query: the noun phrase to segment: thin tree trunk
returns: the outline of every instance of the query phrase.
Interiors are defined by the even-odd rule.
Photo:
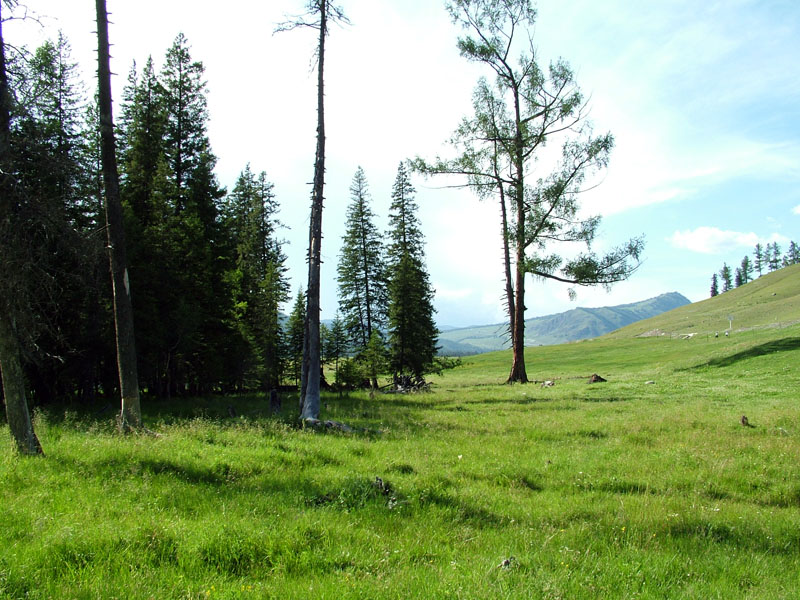
[[[5,401],[7,418],[10,430],[19,452],[26,455],[38,455],[43,454],[42,448],[33,428],[27,403],[25,385],[25,381],[20,358],[20,345],[13,324],[5,314],[0,314],[0,368],[2,372],[3,390]]]
[[[519,91],[515,86],[514,93],[516,127],[514,157],[515,183],[513,205],[516,212],[516,221],[514,229],[514,240],[516,255],[516,269],[514,318],[513,349],[513,361],[511,371],[508,379],[508,383],[528,383],[524,354],[525,342],[524,332],[525,302],[524,296],[525,270],[525,213],[524,194],[525,190],[524,181],[524,154],[519,96]]]
[[[112,283],[118,366],[121,396],[120,427],[123,431],[142,427],[132,308],[128,274],[118,172],[116,158],[116,147],[113,128],[113,118],[109,60],[108,19],[105,0],[96,0],[98,43],[98,68],[99,112],[103,174],[105,189],[107,234],[109,258]]]
[[[320,410],[320,386],[321,364],[320,333],[320,284],[322,221],[325,161],[324,90],[324,64],[327,21],[327,0],[321,0],[319,5],[320,17],[318,59],[318,112],[317,143],[310,226],[309,265],[309,274],[307,294],[306,339],[303,350],[307,350],[307,360],[303,361],[305,386],[303,390],[301,419],[318,419]]]
[[[515,324],[516,320],[514,292],[514,282],[511,269],[509,229],[508,226],[507,209],[504,191],[501,184],[500,189],[500,198],[503,246],[505,278],[505,289],[507,304],[507,312],[509,319],[509,335],[511,336],[512,348],[516,337],[516,331]]]

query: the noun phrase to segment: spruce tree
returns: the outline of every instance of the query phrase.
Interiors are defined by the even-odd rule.
[[[722,293],[729,291],[732,287],[732,275],[730,267],[725,262],[720,272],[720,277],[722,284]]]
[[[742,260],[741,265],[742,279],[743,283],[749,283],[752,279],[753,271],[753,267],[751,262],[748,256],[744,256]]]
[[[290,364],[292,376],[299,387],[300,383],[302,367],[306,319],[306,297],[301,287],[296,297],[287,324],[286,340],[287,346],[287,356]]]
[[[744,282],[744,278],[742,270],[740,267],[736,267],[734,275],[734,287],[740,287]]]
[[[374,214],[370,206],[370,196],[364,171],[359,167],[355,174],[350,188],[351,202],[347,211],[346,231],[343,238],[337,271],[337,278],[339,289],[339,307],[354,350],[358,353],[365,350],[373,333],[382,331],[386,324],[387,301],[386,270],[383,257],[385,252],[380,233],[374,222]],[[373,380],[373,386],[378,384]]]
[[[786,258],[789,265],[792,265],[800,263],[800,249],[795,241],[790,241],[789,247],[787,253]]]
[[[767,257],[768,267],[770,271],[775,271],[781,267],[781,251],[780,247],[777,242],[773,242],[770,247],[770,244],[767,245]]]
[[[266,391],[277,386],[282,372],[282,332],[279,321],[279,307],[288,297],[288,285],[286,278],[285,255],[276,233],[280,225],[276,215],[279,208],[272,184],[267,181],[265,171],[255,176],[248,165],[240,175],[224,207],[226,230],[235,248],[235,267],[228,276],[232,282],[238,324],[248,347],[239,362],[250,365],[243,375],[249,370],[259,383],[259,387]]]
[[[710,297],[714,297],[719,295],[719,290],[718,277],[716,273],[714,273],[711,280]]]
[[[761,243],[757,243],[754,248],[753,263],[755,271],[757,272],[759,277],[763,274],[763,271],[766,265],[767,260],[765,257],[765,253]]]
[[[424,239],[417,217],[417,207],[414,196],[415,191],[410,181],[405,165],[401,162],[393,188],[390,210],[388,261],[389,283],[388,289],[389,299],[388,321],[389,325],[389,362],[394,376],[407,375],[420,378],[432,369],[436,353],[437,331],[434,320],[433,292],[425,266]]]

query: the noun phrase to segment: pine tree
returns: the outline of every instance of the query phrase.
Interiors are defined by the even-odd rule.
[[[718,278],[717,274],[714,273],[711,280],[710,297],[714,297],[719,295]]]
[[[293,378],[298,386],[300,383],[302,366],[306,316],[306,299],[305,294],[301,288],[295,299],[287,324],[287,328],[286,339],[288,348],[287,353],[289,360]]]
[[[771,272],[776,270],[781,267],[781,251],[780,247],[777,242],[773,242],[770,247],[770,244],[767,245],[767,259],[768,267]]]
[[[343,239],[337,270],[337,277],[339,289],[339,305],[348,334],[356,352],[361,352],[366,348],[373,333],[381,331],[386,325],[387,302],[386,269],[383,258],[384,250],[380,233],[374,222],[374,214],[371,209],[368,185],[363,171],[359,166],[350,188],[351,200],[347,213],[346,232]]]
[[[789,246],[786,257],[788,265],[792,265],[800,263],[800,250],[797,243],[791,240]]]
[[[736,267],[734,275],[734,287],[740,287],[744,282],[744,278],[742,270],[740,267]]]
[[[255,176],[247,164],[226,201],[224,209],[224,221],[236,254],[235,267],[229,276],[234,281],[233,288],[238,323],[249,348],[239,363],[250,364],[250,370],[258,380],[261,388],[266,391],[279,385],[283,360],[279,307],[288,297],[288,284],[286,280],[285,254],[276,233],[280,225],[276,216],[279,206],[273,190],[273,185],[267,181],[265,171]]]
[[[389,230],[390,243],[388,251],[389,292],[389,361],[394,376],[409,375],[420,378],[432,368],[436,354],[437,330],[434,322],[433,293],[424,261],[424,240],[417,217],[417,207],[414,197],[415,191],[409,179],[405,165],[401,162],[393,188]]]
[[[337,312],[329,328],[322,324],[321,327],[321,333],[323,344],[323,359],[325,363],[329,364],[333,363],[334,369],[334,382],[340,390],[342,382],[340,372],[340,362],[347,356],[350,346],[344,321]]]
[[[720,278],[722,282],[722,293],[726,292],[732,289],[732,275],[730,267],[725,262],[720,272]]]
[[[763,271],[766,265],[767,260],[764,249],[761,244],[762,243],[757,243],[754,249],[753,262],[754,270],[758,273],[759,278],[763,273]]]
[[[137,328],[141,331],[143,376],[158,395],[207,392],[217,387],[230,385],[238,373],[237,354],[232,348],[239,342],[234,325],[233,293],[226,275],[233,268],[235,257],[218,213],[224,193],[213,172],[216,160],[207,137],[208,116],[203,64],[191,59],[187,38],[179,34],[166,54],[161,76],[155,77],[150,60],[140,78],[133,75],[126,91],[124,111],[123,198],[132,212],[131,282],[137,291],[134,305]]]
[[[752,279],[753,271],[753,267],[751,262],[748,256],[744,256],[741,263],[741,267],[742,277],[743,283],[749,283]]]

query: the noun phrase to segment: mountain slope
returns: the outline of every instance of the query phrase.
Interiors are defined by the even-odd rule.
[[[724,293],[630,325],[612,333],[610,337],[626,337],[656,335],[706,335],[721,334],[730,327],[733,331],[772,326],[784,326],[800,320],[800,265],[792,265],[764,275],[753,281]]]
[[[649,318],[689,303],[687,299],[676,291],[640,302],[612,307],[592,308],[578,308],[558,314],[535,318],[526,320],[526,345],[551,345],[595,337],[602,335],[640,320]],[[473,354],[498,350],[508,348],[507,323],[457,329],[441,332],[439,337],[440,353],[446,355]]]

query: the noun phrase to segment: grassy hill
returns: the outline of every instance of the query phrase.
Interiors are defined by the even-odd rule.
[[[526,320],[526,345],[552,345],[599,336],[634,322],[654,316],[689,303],[688,299],[677,292],[673,292],[639,302],[611,307],[593,308],[578,308],[558,314],[534,318]],[[453,329],[442,332],[439,337],[442,354],[453,356],[495,351],[509,347],[506,323]]]
[[[729,316],[733,316],[732,327],[733,331],[741,331],[749,328],[779,326],[800,321],[800,265],[792,265],[765,275],[749,283],[714,297],[682,307],[660,316],[630,325],[614,333],[614,337],[626,337],[631,335],[712,334],[716,332],[722,333],[729,328]]]
[[[296,422],[296,397],[284,397],[284,414],[270,417],[264,397],[213,397],[166,403],[142,402],[147,426],[162,437],[116,435],[113,420],[95,411],[58,413],[36,408],[35,423],[47,457],[25,460],[6,451],[0,455],[0,598],[172,598],[176,599],[325,598],[571,598],[795,598],[800,587],[800,356],[799,271],[794,267],[765,276],[754,283],[598,338],[570,344],[529,348],[526,352],[531,378],[554,380],[555,386],[502,384],[511,365],[510,351],[467,357],[463,366],[434,379],[433,392],[418,395],[325,395],[323,416],[361,428],[349,434],[301,429]],[[722,317],[735,310],[731,337],[712,335],[728,324]],[[11,448],[7,425],[0,426],[0,446]],[[608,379],[606,383],[586,383],[595,371]],[[640,335],[659,330],[673,335]]]

